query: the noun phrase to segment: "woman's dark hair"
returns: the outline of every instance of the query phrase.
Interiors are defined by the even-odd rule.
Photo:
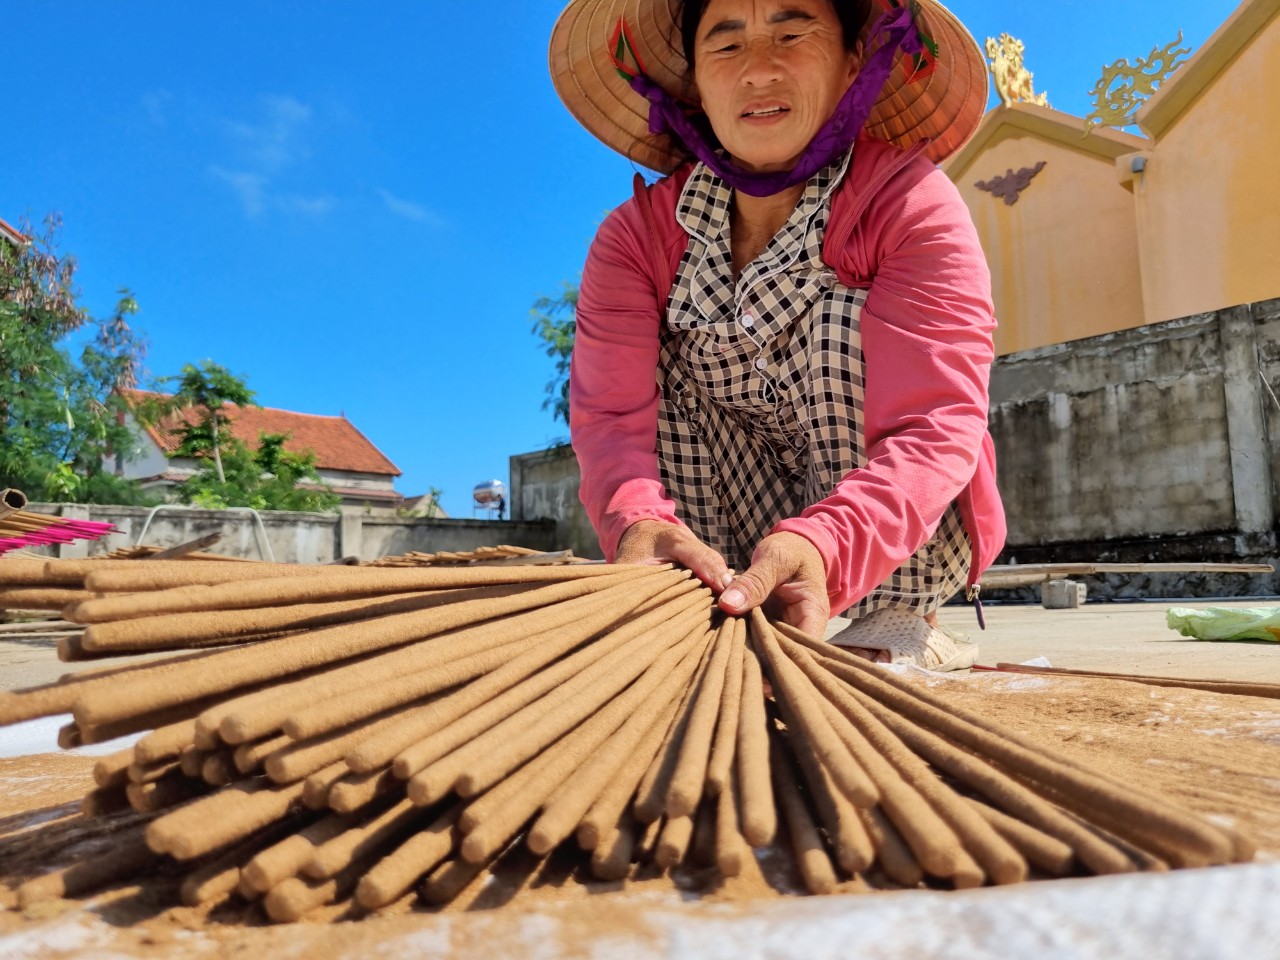
[[[829,0],[841,23],[845,48],[850,51],[854,49],[860,34],[870,16],[871,0]],[[688,75],[691,80],[694,67],[697,30],[709,0],[682,0],[679,21],[683,50],[688,66]]]

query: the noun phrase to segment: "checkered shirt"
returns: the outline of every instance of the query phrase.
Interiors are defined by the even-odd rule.
[[[867,463],[863,429],[864,371],[859,322],[867,291],[842,286],[820,255],[832,194],[850,163],[848,155],[811,177],[790,219],[734,285],[730,244],[731,189],[701,163],[692,172],[679,199],[676,217],[691,237],[671,291],[662,332],[658,376],[661,387],[657,445],[663,481],[685,523],[738,570],[747,569],[753,549],[775,524],[828,497],[841,477]],[[972,550],[953,503],[931,540],[909,557],[887,580],[846,614],[854,619],[888,606],[926,614],[964,587]]]

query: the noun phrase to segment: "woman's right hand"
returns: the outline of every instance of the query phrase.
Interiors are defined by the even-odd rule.
[[[723,557],[716,551],[702,542],[686,526],[655,520],[640,520],[628,527],[620,540],[614,562],[621,564],[653,564],[674,563],[690,570],[701,581],[718,594],[732,581],[733,575]]]

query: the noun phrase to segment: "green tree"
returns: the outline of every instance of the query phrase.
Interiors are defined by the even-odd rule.
[[[569,425],[569,403],[568,396],[570,363],[576,331],[576,313],[579,291],[577,284],[563,281],[561,293],[555,297],[544,296],[536,300],[531,310],[533,334],[543,342],[547,356],[555,359],[555,375],[547,382],[542,409],[552,409],[555,417]]]
[[[177,384],[171,397],[146,402],[139,413],[154,422],[174,414],[184,414],[185,425],[176,429],[181,441],[174,454],[199,460],[201,468],[177,489],[181,500],[206,508],[249,507],[255,509],[323,512],[336,508],[342,499],[319,477],[314,451],[292,452],[284,448],[290,435],[261,433],[255,450],[231,432],[231,407],[242,408],[254,405],[255,392],[249,389],[244,379],[208,359],[198,366],[187,364],[177,376],[162,379],[160,384]]]
[[[186,364],[178,376],[161,379],[162,384],[176,384],[177,388],[165,406],[174,411],[195,411],[200,419],[181,430],[183,440],[175,455],[193,457],[211,456],[218,483],[226,483],[226,475],[222,461],[222,449],[230,437],[230,417],[226,409],[229,404],[239,407],[253,406],[255,392],[249,389],[243,379],[232,374],[224,367],[206,359],[198,366]]]
[[[137,483],[112,475],[109,464],[117,456],[126,456],[137,447],[137,438],[125,424],[125,402],[118,391],[135,386],[145,350],[144,340],[131,329],[129,320],[139,309],[130,292],[123,289],[111,317],[96,320],[81,304],[74,282],[76,260],[58,251],[59,217],[50,215],[39,234],[25,221],[19,228],[29,239],[19,245],[0,239],[0,486],[19,486],[35,499],[136,504],[147,500]],[[78,358],[71,353],[71,343],[79,344]]]

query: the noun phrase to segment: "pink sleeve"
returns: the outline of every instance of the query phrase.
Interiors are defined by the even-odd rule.
[[[633,200],[612,212],[602,225],[590,249],[580,287],[570,377],[570,419],[572,442],[581,473],[580,496],[607,560],[613,561],[622,533],[637,520],[652,519],[678,524],[674,504],[667,496],[660,479],[656,449],[659,392],[656,379],[659,351],[660,300],[646,266],[652,254],[640,243],[644,228]]]
[[[803,535],[816,545],[825,560],[832,611],[841,611],[863,599],[933,534],[944,512],[973,478],[987,425],[989,369],[993,358],[994,319],[988,268],[969,214],[953,184],[941,171],[932,169],[923,176],[903,175],[874,200],[851,243],[867,243],[878,265],[860,318],[866,370],[865,423],[868,463],[840,480],[831,496],[773,528]]]

